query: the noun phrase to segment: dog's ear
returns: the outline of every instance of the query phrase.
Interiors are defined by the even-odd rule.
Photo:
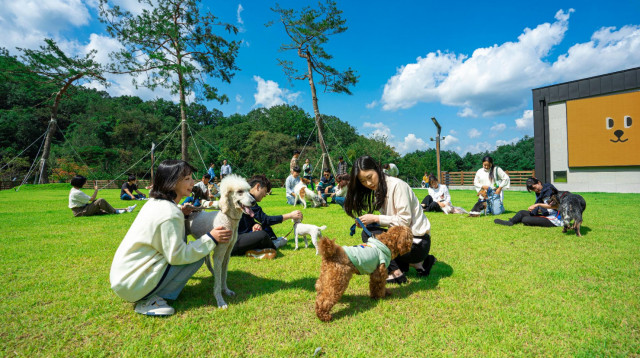
[[[232,197],[232,195],[229,195],[227,185],[221,185],[220,190],[220,196],[219,203],[220,211],[224,213],[228,213],[231,208],[233,208]]]

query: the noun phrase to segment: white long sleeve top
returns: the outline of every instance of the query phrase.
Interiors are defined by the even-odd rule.
[[[447,203],[451,206],[451,197],[449,192],[447,186],[442,184],[438,184],[438,187],[434,189],[435,188],[428,187],[428,192],[429,194],[435,202],[443,202]]]
[[[90,196],[83,192],[79,189],[78,189],[74,187],[70,190],[69,199],[69,203],[68,207],[71,209],[85,206],[87,204],[90,202],[91,196]]]
[[[431,232],[430,231],[430,223],[424,214],[420,202],[407,183],[397,178],[385,175],[387,187],[387,194],[383,205],[380,209],[379,221],[381,226],[386,227],[402,225],[410,227],[414,236],[419,237]],[[414,243],[418,243],[422,240],[414,238]]]
[[[494,179],[492,182],[489,178],[489,171],[481,168],[477,171],[474,180],[474,186],[477,192],[479,192],[483,186],[487,185],[488,186],[495,189],[499,187],[504,188],[510,188],[510,179],[508,175],[502,169],[498,167],[494,167]]]
[[[285,183],[286,196],[289,197],[294,191],[295,186],[300,182],[300,178],[299,176],[294,178],[293,175],[289,175],[286,180]]]
[[[194,241],[187,244],[185,235],[184,216],[180,209],[174,202],[151,198],[142,208],[116,251],[110,271],[110,282],[112,288],[118,296],[130,302],[135,302],[145,297],[156,287],[169,265],[183,265],[193,263],[209,254],[216,247],[215,243],[208,235],[204,235]]]

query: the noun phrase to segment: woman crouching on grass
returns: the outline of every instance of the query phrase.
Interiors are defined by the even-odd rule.
[[[149,201],[143,206],[117,250],[114,257],[110,273],[111,286],[118,296],[130,302],[136,302],[135,312],[146,315],[157,316],[172,315],[175,311],[164,299],[175,300],[188,281],[202,265],[205,257],[214,249],[217,243],[227,243],[231,237],[231,231],[219,226],[194,241],[187,243],[184,220],[191,212],[193,206],[185,206],[181,208],[177,205],[182,199],[190,194],[195,182],[191,174],[196,170],[184,160],[165,160],[159,166],[155,175]]]
[[[405,283],[407,279],[404,273],[408,272],[410,266],[415,268],[420,276],[428,276],[432,267],[436,260],[433,255],[429,255],[430,245],[430,223],[423,213],[420,202],[407,183],[397,178],[384,174],[379,164],[371,156],[362,156],[354,162],[344,204],[344,209],[347,214],[354,218],[358,217],[370,232],[374,235],[386,231],[383,227],[403,225],[411,228],[414,236],[412,249],[409,253],[398,257],[390,263],[388,270],[389,274],[387,282],[392,283]],[[363,231],[362,239],[366,244],[369,236]],[[372,214],[376,210],[380,212],[380,216]]]

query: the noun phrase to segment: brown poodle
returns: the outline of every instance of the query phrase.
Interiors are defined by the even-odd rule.
[[[332,308],[339,300],[346,289],[353,274],[368,274],[359,271],[348,257],[344,247],[336,245],[334,240],[323,237],[318,241],[319,251],[322,257],[320,275],[316,283],[317,297],[315,307],[316,314],[321,321],[329,321],[333,318],[330,312]],[[405,226],[393,226],[386,232],[377,235],[376,239],[389,249],[391,259],[410,252],[412,246],[413,236],[411,229]],[[370,281],[369,285],[371,298],[383,298],[391,293],[386,288],[387,268],[384,261],[380,260],[375,269],[370,274]]]

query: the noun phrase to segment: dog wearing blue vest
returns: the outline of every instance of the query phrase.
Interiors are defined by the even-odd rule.
[[[338,302],[345,291],[353,274],[370,275],[369,285],[370,297],[375,299],[382,298],[390,294],[386,287],[387,269],[390,261],[396,257],[410,252],[413,240],[413,235],[411,229],[405,226],[391,226],[389,230],[369,239],[367,243],[354,246],[342,246],[336,245],[334,240],[323,237],[318,242],[318,247],[322,260],[319,278],[316,283],[317,298],[315,305],[316,316],[324,322],[332,320],[331,308]]]

